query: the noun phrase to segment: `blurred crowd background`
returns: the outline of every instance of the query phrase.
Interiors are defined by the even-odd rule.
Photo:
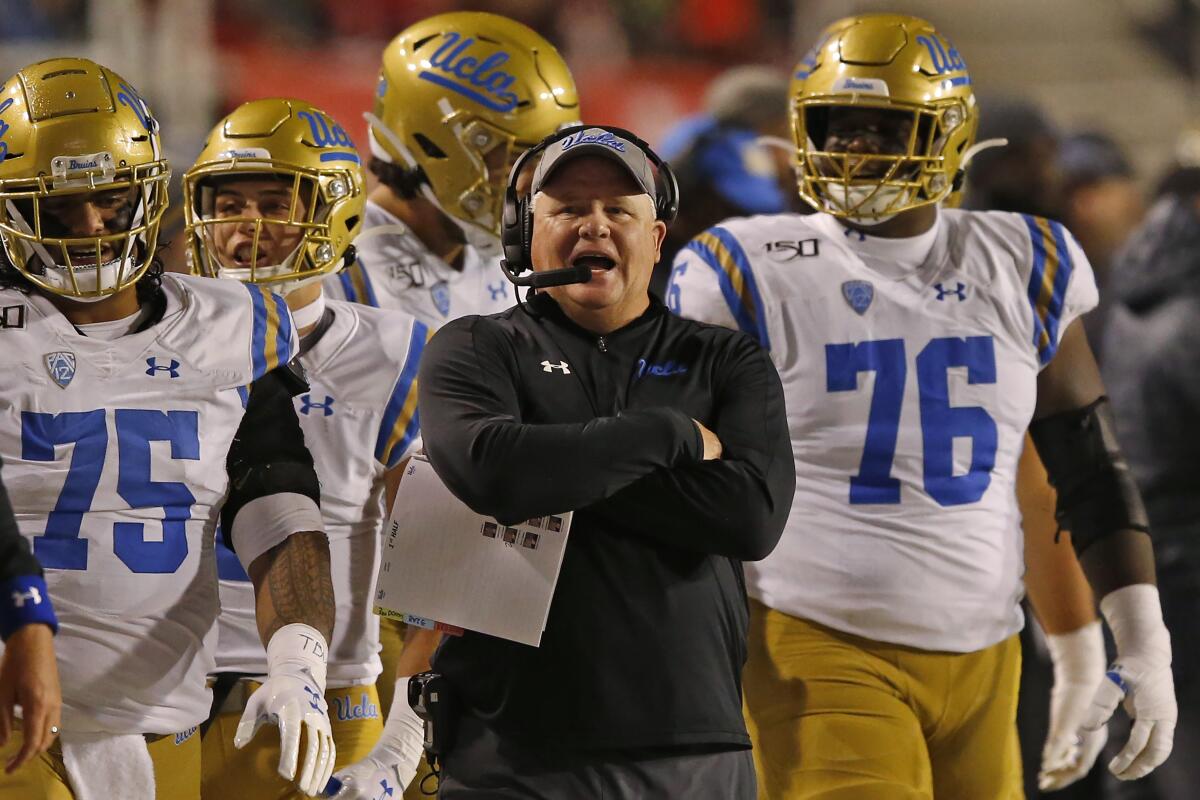
[[[306,99],[337,117],[365,153],[365,123],[384,45],[407,25],[438,12],[469,9],[498,12],[526,23],[557,44],[578,82],[584,121],[628,127],[649,141],[677,168],[682,188],[681,214],[666,247],[677,248],[703,228],[731,215],[797,209],[786,151],[756,145],[759,136],[789,137],[786,100],[789,72],[824,26],[845,15],[883,9],[925,16],[953,41],[969,66],[981,110],[980,139],[1007,138],[1008,146],[986,150],[971,164],[963,206],[1037,213],[1061,220],[1077,236],[1097,272],[1103,306],[1085,322],[1113,393],[1140,420],[1162,420],[1162,437],[1182,442],[1161,474],[1194,476],[1200,438],[1200,369],[1184,369],[1178,407],[1143,414],[1138,397],[1144,370],[1170,341],[1176,365],[1200,357],[1200,301],[1174,312],[1177,297],[1200,295],[1200,0],[908,0],[886,3],[851,0],[154,0],[0,0],[0,70],[8,75],[27,63],[59,55],[88,55],[132,80],[160,118],[177,183],[217,119],[250,98],[286,95]],[[1200,595],[1200,578],[1194,565],[1194,543],[1186,559],[1171,549],[1173,541],[1200,542],[1192,502],[1184,524],[1159,526],[1160,584],[1181,601],[1163,600],[1175,644],[1181,708],[1200,697],[1200,635],[1190,602]],[[1045,724],[1049,677],[1036,635],[1028,635],[1021,727],[1030,798]],[[1121,435],[1138,463],[1155,463],[1165,450],[1154,444],[1156,431],[1126,428]],[[181,205],[174,200],[167,229],[169,266],[182,269]],[[1156,309],[1193,321],[1169,337],[1147,328]],[[1175,762],[1193,760],[1200,750],[1193,726],[1177,733]],[[1105,798],[1098,768],[1070,797]],[[1196,797],[1194,782],[1177,790],[1143,791],[1138,797]],[[1165,390],[1144,402],[1164,402]]]

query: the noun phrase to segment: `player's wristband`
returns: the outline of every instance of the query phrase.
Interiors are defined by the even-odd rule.
[[[1067,633],[1046,635],[1046,640],[1053,667],[1056,684],[1091,683],[1099,680],[1103,674],[1107,665],[1102,626],[1099,620],[1095,620],[1078,629]]]
[[[313,627],[300,623],[292,623],[281,627],[272,636],[267,646],[268,677],[282,674],[301,675],[308,674],[323,695],[326,684],[327,660],[328,647],[324,636]]]
[[[1133,584],[1115,590],[1102,597],[1099,606],[1116,643],[1118,664],[1134,657],[1145,667],[1169,665],[1172,659],[1170,636],[1163,620],[1157,586],[1150,584]]]
[[[6,640],[19,628],[27,624],[40,623],[49,626],[53,632],[57,632],[58,624],[44,579],[40,576],[16,576],[0,585],[0,638]]]

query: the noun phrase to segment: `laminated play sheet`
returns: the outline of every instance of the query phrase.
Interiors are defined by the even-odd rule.
[[[535,518],[510,526],[472,511],[446,488],[427,460],[417,457],[406,467],[384,536],[375,597],[375,613],[454,634],[468,629],[537,647],[545,627],[570,528],[572,512]]]

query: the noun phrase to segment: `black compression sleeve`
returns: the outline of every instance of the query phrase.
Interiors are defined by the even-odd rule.
[[[445,325],[426,346],[419,373],[419,404],[425,449],[434,468],[453,493],[478,513],[491,515],[503,522],[516,522],[535,516],[586,507],[659,468],[693,462],[702,455],[702,443],[696,426],[686,414],[670,408],[638,410],[575,424],[523,424],[520,419],[516,368],[512,362],[511,345],[483,318],[464,318]]]
[[[765,559],[778,542],[790,513],[795,487],[795,471],[781,382],[768,354],[748,337],[737,337],[718,372],[721,384],[713,420],[704,420],[722,442],[723,458],[658,471],[637,481],[589,509],[623,525],[625,529],[673,546],[744,560]]]
[[[11,504],[3,483],[0,481],[0,584],[18,576],[37,576],[43,574],[40,566],[30,550],[28,543],[19,532]]]
[[[1063,527],[1071,532],[1071,539],[1076,552],[1081,554],[1098,540],[1124,530],[1149,531],[1149,523],[1139,490],[1116,439],[1114,420],[1106,397],[1102,397],[1085,407],[1052,415],[1031,423],[1029,432],[1048,474],[1050,482],[1058,491],[1056,518]]]
[[[312,457],[305,445],[304,438],[291,398],[308,387],[294,370],[284,365],[260,378],[251,386],[244,416],[229,450],[226,464],[231,489],[221,512],[221,523],[227,545],[232,549],[232,523],[240,509],[254,499],[277,493],[294,493],[306,496],[320,504],[320,488]]]

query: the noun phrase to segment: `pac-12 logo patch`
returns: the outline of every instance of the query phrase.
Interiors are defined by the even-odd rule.
[[[431,286],[430,291],[431,297],[437,310],[444,316],[448,315],[451,303],[450,292],[447,281],[441,280]]]
[[[49,374],[56,384],[65,389],[71,383],[76,371],[76,358],[74,354],[68,351],[58,351],[44,355],[44,363]]]
[[[873,286],[869,281],[855,280],[843,282],[841,289],[844,299],[857,314],[863,315],[872,303],[874,292]]]

